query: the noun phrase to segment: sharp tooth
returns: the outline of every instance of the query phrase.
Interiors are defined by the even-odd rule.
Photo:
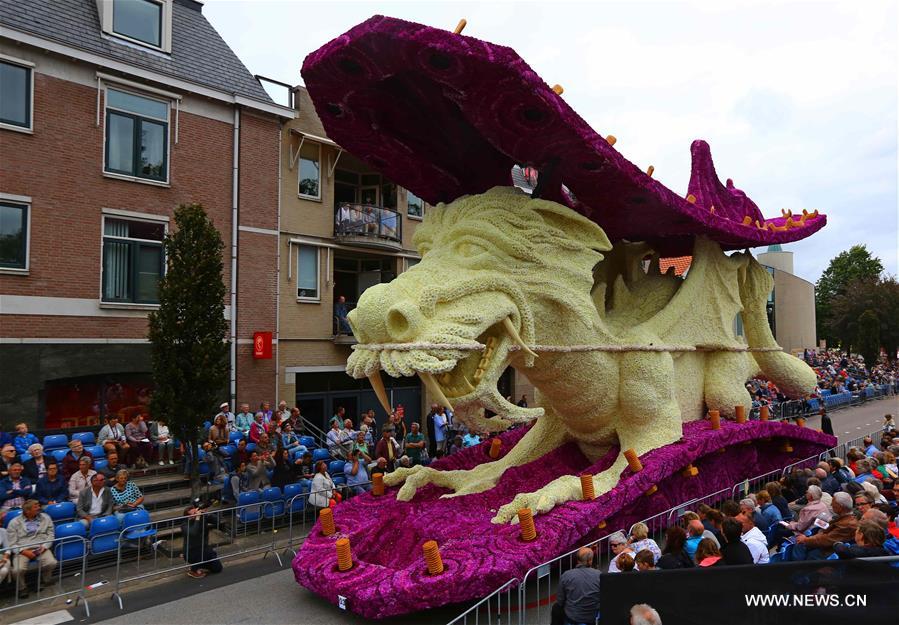
[[[467,388],[467,392],[472,392],[475,390],[475,386],[469,381],[467,377],[463,376],[463,379],[465,384]]]
[[[420,378],[434,398],[439,403],[451,411],[455,412],[452,406],[437,383],[432,374],[425,372],[417,372]]]
[[[393,410],[388,401],[388,397],[379,372],[375,372],[367,376],[375,393],[380,403],[388,415],[393,414]]]
[[[509,317],[506,317],[503,321],[503,326],[510,335],[514,342],[521,347],[524,352],[535,358],[538,356],[526,345]]]

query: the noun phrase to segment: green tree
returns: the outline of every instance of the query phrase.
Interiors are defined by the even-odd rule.
[[[840,342],[840,338],[833,330],[832,304],[835,298],[844,292],[849,284],[858,280],[877,279],[884,270],[880,259],[871,255],[864,244],[852,246],[848,251],[842,252],[832,259],[816,284],[816,321],[818,338],[826,339],[829,346],[834,346]]]
[[[876,364],[880,350],[880,321],[876,313],[869,309],[864,311],[858,320],[858,326],[857,343],[859,353],[864,357],[866,366],[869,368]]]
[[[890,360],[894,360],[899,343],[899,317],[896,313],[899,308],[899,283],[896,278],[887,276],[882,278],[857,280],[848,284],[843,292],[835,297],[831,303],[831,330],[843,346],[856,345],[859,333],[859,320],[863,313],[869,309],[878,317],[880,343],[887,353]]]
[[[198,432],[201,425],[219,402],[229,376],[229,347],[224,308],[226,289],[223,279],[223,243],[220,235],[200,204],[180,205],[174,212],[175,231],[166,236],[164,246],[168,268],[158,287],[160,308],[149,315],[149,333],[155,390],[151,400],[151,413],[166,418],[181,441],[189,446],[194,459],[198,456]],[[191,482],[193,497],[198,496],[200,486],[197,462],[192,462]]]

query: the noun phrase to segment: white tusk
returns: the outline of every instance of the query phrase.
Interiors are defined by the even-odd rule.
[[[442,405],[446,408],[455,413],[455,411],[443,392],[439,385],[430,373],[418,371],[418,374],[433,397]]]
[[[520,346],[525,353],[535,358],[539,356],[529,348],[522,339],[510,318],[506,317],[503,321],[503,326],[510,335],[515,343]]]
[[[375,393],[379,401],[389,416],[389,415],[393,413],[393,410],[389,403],[387,393],[379,372],[377,371],[367,376]]]
[[[467,393],[468,392],[472,392],[476,389],[475,388],[472,384],[468,379],[468,378],[463,375],[463,379],[466,386]]]

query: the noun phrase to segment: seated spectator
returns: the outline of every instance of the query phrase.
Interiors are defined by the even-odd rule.
[[[208,440],[215,447],[225,446],[229,444],[230,429],[227,423],[225,415],[219,413],[215,418],[212,426],[210,427],[208,435]]]
[[[733,565],[754,564],[753,554],[742,540],[742,524],[733,517],[726,517],[722,523],[722,533],[724,542],[721,548],[722,560],[723,564],[728,565]]]
[[[406,435],[405,442],[406,455],[409,456],[412,465],[417,465],[422,464],[423,453],[428,443],[423,435],[419,430],[419,425],[416,421],[411,424],[411,431]]]
[[[883,546],[886,539],[886,535],[881,525],[874,521],[863,520],[858,525],[854,538],[856,545],[851,545],[842,542],[834,544],[833,549],[840,559],[847,559],[884,556],[889,555]]]
[[[247,470],[248,462],[240,461],[235,469],[229,476],[225,483],[223,490],[223,500],[227,503],[232,504],[237,504],[241,493],[249,491],[249,481],[250,475]]]
[[[873,479],[861,484],[864,490],[870,497],[873,505],[887,503],[886,497],[882,496],[880,491],[883,486],[883,482],[878,479]]]
[[[119,457],[117,452],[112,452],[107,457],[107,462],[106,466],[98,470],[97,472],[103,475],[107,482],[107,486],[111,486],[115,481],[115,477],[118,471],[126,467],[119,462]]]
[[[747,497],[740,501],[740,508],[742,513],[750,518],[753,522],[754,526],[758,528],[761,532],[767,531],[769,525],[767,519],[762,514],[758,508],[755,501],[751,498]]]
[[[255,413],[253,422],[249,430],[248,437],[251,442],[258,444],[261,435],[266,432],[263,412],[260,411]]]
[[[27,424],[23,423],[19,423],[16,427],[16,435],[13,443],[16,450],[19,455],[25,454],[30,446],[39,442],[38,438],[33,434],[29,433]]]
[[[723,564],[722,555],[717,544],[711,538],[703,538],[699,543],[696,549],[694,556],[695,563],[701,567],[708,567]]]
[[[31,481],[23,475],[23,465],[19,462],[15,462],[9,468],[8,475],[0,481],[0,512],[4,513],[13,508],[21,508],[26,499],[31,497],[34,489]]]
[[[295,406],[290,411],[290,415],[286,422],[290,423],[291,427],[295,434],[300,435],[305,431],[305,428],[300,408]]]
[[[874,456],[879,450],[874,444],[872,437],[867,436],[863,439],[864,451],[865,455],[869,457]]]
[[[372,480],[374,480],[374,476],[379,474],[383,476],[387,473],[387,460],[383,457],[379,457],[375,463],[370,466],[370,473]]]
[[[295,461],[295,467],[294,472],[297,478],[306,480],[310,480],[313,478],[315,471],[314,465],[312,461],[312,454],[309,452],[304,452],[301,457],[298,457]]]
[[[451,455],[460,451],[465,447],[462,436],[457,434],[453,437],[452,442],[449,447],[448,455]]]
[[[263,452],[261,455],[258,451],[251,454],[251,461],[247,466],[247,471],[249,475],[248,484],[248,490],[260,490],[271,485],[270,479],[268,475],[268,471],[274,469],[274,462],[269,452]]]
[[[462,443],[465,448],[471,447],[480,444],[480,438],[475,431],[468,431],[462,438]]]
[[[382,435],[377,444],[375,451],[375,455],[386,459],[388,471],[393,471],[399,456],[399,446],[397,442],[393,437],[394,427],[386,425],[382,430]]]
[[[844,492],[837,492],[833,498],[833,507],[834,517],[830,522],[827,528],[811,536],[799,535],[792,553],[792,560],[813,560],[824,559],[833,552],[833,545],[838,542],[847,542],[853,540],[857,526],[857,521],[853,513],[853,501],[849,494]]]
[[[732,500],[727,500],[723,502],[720,508],[720,512],[726,517],[734,517],[741,512],[740,505],[736,501]]]
[[[235,427],[238,432],[242,433],[246,438],[254,421],[254,415],[250,410],[249,404],[244,403],[240,405],[240,411],[235,418]]]
[[[41,505],[48,505],[67,501],[69,496],[68,483],[62,476],[60,472],[59,465],[55,463],[48,463],[46,475],[38,479],[35,490],[34,497]]]
[[[643,549],[635,554],[634,559],[635,566],[638,571],[642,572],[656,570],[655,557],[651,551],[647,549]]]
[[[615,573],[620,572],[620,560],[622,556],[627,555],[632,559],[635,554],[628,544],[627,539],[623,532],[619,531],[612,534],[609,538],[609,542],[611,550],[614,555],[609,563],[608,570],[609,573]]]
[[[761,514],[765,519],[766,527],[770,528],[773,525],[779,523],[783,520],[779,509],[773,504],[771,496],[766,490],[762,490],[757,493],[757,502],[759,506],[759,510]]]
[[[769,561],[769,553],[768,549],[767,538],[763,532],[756,526],[751,516],[742,511],[735,519],[740,522],[742,529],[742,534],[741,539],[749,548],[752,554],[754,563],[759,564],[767,564]]]
[[[617,559],[617,564],[618,572],[624,573],[633,571],[635,567],[635,563],[634,558],[631,553],[622,553]]]
[[[6,529],[0,527],[0,586],[4,585],[11,574],[11,564],[10,560],[12,553],[9,546]]]
[[[281,447],[274,453],[274,468],[270,484],[283,490],[286,485],[295,482],[294,466],[290,457],[290,452],[288,449]]]
[[[801,534],[811,528],[816,518],[829,518],[831,514],[829,509],[825,506],[821,498],[822,492],[820,487],[812,485],[807,488],[806,497],[808,504],[801,509],[797,520],[778,524],[769,533],[769,545],[775,547],[779,546],[782,540],[793,533]]]
[[[826,462],[820,462],[816,468],[815,475],[821,482],[821,490],[832,495],[840,489],[840,483],[832,473],[830,464]],[[782,520],[791,520],[786,518],[785,518]]]
[[[79,470],[74,473],[69,479],[68,483],[69,487],[69,501],[77,504],[79,496],[83,490],[90,487],[91,479],[97,472],[91,469],[92,463],[92,458],[84,454],[79,461]]]
[[[14,437],[10,433],[5,431],[0,427],[0,449],[7,445],[13,445]]]
[[[289,451],[299,448],[301,446],[298,437],[293,431],[293,427],[289,422],[285,422],[282,426],[281,440],[283,448]]]
[[[190,507],[185,510],[185,519],[183,528],[184,544],[183,557],[191,566],[187,574],[193,578],[202,578],[209,574],[216,574],[224,570],[215,550],[209,544],[208,530],[216,526],[215,522],[206,515],[203,509],[196,507]]]
[[[648,537],[649,529],[647,525],[643,523],[635,523],[630,530],[630,538],[629,542],[631,550],[637,553],[643,549],[649,549],[654,555],[656,562],[661,557],[662,553],[656,541]]]
[[[43,451],[43,446],[39,443],[35,443],[29,447],[28,452],[32,457],[23,463],[24,473],[34,484],[39,478],[46,475],[48,464],[57,464],[54,457],[45,455]]]
[[[557,592],[556,601],[560,611],[564,612],[566,622],[574,624],[587,623],[592,623],[596,621],[599,608],[600,590],[600,571],[592,567],[594,555],[592,550],[588,547],[582,547],[577,552],[577,566],[563,573],[560,578]]]
[[[256,451],[261,454],[264,453],[268,453],[273,456],[277,448],[275,441],[281,435],[275,434],[276,439],[273,439],[266,433],[261,434],[257,444]]]
[[[329,507],[334,499],[335,491],[334,493],[335,485],[327,470],[327,464],[323,459],[316,464],[316,471],[311,484],[310,494],[308,500],[311,505],[318,509]]]
[[[211,477],[211,481],[222,480],[226,473],[225,454],[222,450],[209,440],[204,440],[201,447],[205,454],[205,460],[209,467]]]
[[[129,472],[123,468],[117,473],[115,482],[110,489],[111,495],[113,502],[113,511],[116,517],[121,521],[125,515],[136,510],[144,508],[143,503],[144,497],[140,489],[135,482],[129,479]]]
[[[82,491],[76,504],[76,517],[88,529],[95,518],[111,515],[113,511],[113,500],[110,491],[106,486],[106,479],[102,474],[96,473],[91,477],[91,486]]]
[[[630,625],[662,625],[662,622],[658,612],[647,604],[637,604],[632,607],[630,613]]]
[[[235,452],[232,457],[232,462],[236,464],[243,463],[248,464],[250,461],[250,452],[246,450],[248,444],[246,439],[241,439],[237,444]]]
[[[152,456],[152,445],[149,438],[149,432],[148,427],[139,413],[135,413],[132,417],[130,422],[125,426],[125,433],[130,449],[131,458],[129,463],[138,468],[145,468],[151,460]]]
[[[860,491],[853,497],[854,505],[854,509],[856,512],[856,516],[860,518],[863,514],[872,508],[874,502],[872,497],[867,491]]]
[[[693,564],[692,558],[685,552],[686,534],[683,528],[676,526],[671,526],[666,532],[665,548],[662,551],[662,555],[656,563],[659,569],[668,569],[691,568]],[[640,552],[638,550],[637,555],[637,560],[639,565]]]
[[[700,538],[709,538],[714,541],[716,545],[720,546],[717,536],[714,532],[707,529],[697,513],[692,511],[688,511],[683,514],[682,519],[687,529],[688,537],[689,539],[689,526],[692,521],[698,521],[702,524],[703,530]]]
[[[173,466],[174,441],[165,418],[160,417],[153,422],[150,428],[150,439],[157,451],[157,455],[159,460],[158,464],[163,465],[167,463]],[[107,452],[107,459],[110,457]]]
[[[722,525],[725,517],[719,510],[713,509],[708,512],[707,520],[711,522],[712,528],[707,530],[714,538],[719,548],[723,543]],[[704,536],[709,536],[705,532]]]
[[[364,459],[361,456],[360,452],[354,450],[349,453],[347,461],[344,466],[344,474],[347,481],[347,486],[351,489],[354,494],[362,494],[372,489],[369,479]]]
[[[228,402],[223,402],[220,406],[220,412],[215,415],[213,422],[217,421],[220,415],[224,418],[226,426],[230,432],[236,430],[235,422],[236,418],[234,414],[230,410],[230,406]]]
[[[13,444],[5,444],[0,451],[0,479],[7,477],[10,466],[15,462],[19,462],[18,455]]]
[[[400,457],[398,464],[398,468],[410,468],[413,466],[411,460],[408,455],[404,455]]]
[[[704,539],[703,534],[706,531],[700,520],[696,519],[688,522],[686,532],[687,530],[687,538],[684,544],[684,551],[689,558],[694,559],[699,543]]]
[[[39,562],[39,588],[49,586],[52,582],[53,573],[58,563],[52,552],[52,547],[55,536],[54,524],[49,516],[41,511],[40,505],[36,500],[30,499],[25,501],[22,507],[22,514],[13,519],[7,528],[7,539],[13,554],[13,575],[16,581],[16,596],[20,599],[27,597],[29,593],[25,578],[31,561]]]
[[[97,442],[104,447],[107,456],[114,451],[119,454],[121,458],[127,458],[130,447],[127,441],[124,428],[119,422],[117,415],[113,415],[108,418],[107,422],[101,429],[97,437]]]
[[[86,457],[91,460],[91,464],[93,460],[92,454],[84,449],[82,441],[75,439],[68,442],[69,452],[63,457],[62,466],[62,474],[64,479],[69,480],[73,474],[79,470],[81,457]]]

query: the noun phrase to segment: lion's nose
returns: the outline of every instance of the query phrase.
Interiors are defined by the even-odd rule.
[[[393,340],[400,342],[407,342],[418,336],[422,328],[423,316],[417,307],[411,303],[407,302],[401,302],[391,306],[387,314],[386,324],[388,332]]]

